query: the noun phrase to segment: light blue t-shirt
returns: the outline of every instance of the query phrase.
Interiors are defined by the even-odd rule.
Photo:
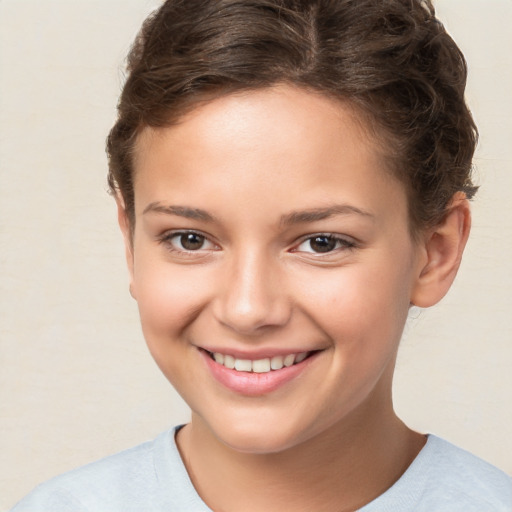
[[[200,498],[192,484],[182,461],[175,442],[175,428],[163,433],[154,440],[61,475],[39,486],[13,508],[10,512],[212,512]],[[416,458],[399,480],[382,495],[362,508],[359,512],[512,512],[512,479],[503,472],[469,453],[433,435],[429,435],[427,442]]]

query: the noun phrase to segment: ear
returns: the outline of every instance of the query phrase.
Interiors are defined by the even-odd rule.
[[[421,244],[423,257],[418,271],[418,275],[411,294],[411,303],[419,307],[429,307],[437,303],[445,296],[452,284],[459,268],[465,246],[470,232],[471,218],[469,202],[463,192],[457,192],[453,197],[447,209],[447,213],[441,223],[430,230]]]
[[[123,236],[125,247],[125,255],[129,273],[130,282],[129,287],[130,293],[135,300],[136,298],[133,285],[134,277],[134,264],[133,241],[132,228],[123,200],[121,196],[117,196],[116,200],[118,216],[118,222]]]

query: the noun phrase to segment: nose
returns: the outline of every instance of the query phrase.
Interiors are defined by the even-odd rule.
[[[273,327],[278,327],[286,325],[290,318],[292,309],[290,300],[287,296],[283,276],[279,269],[280,263],[255,253],[247,252],[227,264],[222,276],[221,292],[216,297],[214,309],[214,313],[218,321],[231,330],[243,335],[256,335]]]

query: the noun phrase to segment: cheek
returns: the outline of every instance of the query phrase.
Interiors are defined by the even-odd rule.
[[[160,261],[154,258],[146,258],[142,251],[135,260],[133,286],[139,309],[143,331],[149,344],[163,335],[170,336],[175,335],[192,322],[200,309],[206,303],[210,288],[208,279],[204,271],[195,266],[174,265],[165,261]]]
[[[345,344],[358,346],[376,343],[380,345],[395,344],[399,341],[407,315],[409,306],[409,293],[407,263],[387,265],[385,258],[375,258],[375,265],[353,265],[327,272],[321,272],[309,281],[305,298],[308,304],[305,308],[314,313],[316,321],[328,335],[336,341],[342,340]]]
[[[399,266],[395,266],[393,271],[383,272],[383,267],[351,268],[347,267],[327,278],[312,280],[306,308],[314,315],[313,319],[331,341],[332,351],[332,362],[319,385],[319,396],[331,396],[330,392],[331,388],[348,390],[346,394],[341,394],[334,405],[326,403],[324,409],[335,414],[351,409],[364,400],[373,390],[379,381],[383,383],[381,389],[387,389],[391,384],[392,369],[408,311],[408,296],[407,287],[404,283],[404,275]]]
[[[208,300],[210,286],[205,272],[197,268],[172,265],[167,262],[144,259],[141,251],[135,261],[133,285],[138,305],[143,334],[150,353],[163,373],[180,394],[187,396],[187,382],[196,381],[200,376],[195,374],[198,370],[194,364],[194,349],[187,341],[187,328],[193,323]]]

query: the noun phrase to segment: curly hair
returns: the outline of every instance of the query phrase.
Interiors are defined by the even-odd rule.
[[[406,187],[412,234],[441,221],[454,194],[461,190],[470,199],[478,189],[471,182],[472,160],[477,140],[477,130],[464,98],[467,70],[464,56],[437,18],[431,0],[168,0],[145,21],[128,56],[128,74],[118,105],[118,118],[107,139],[109,162],[108,182],[112,193],[122,196],[130,222],[134,225],[134,148],[138,135],[144,128],[169,126],[200,102],[237,91],[259,89],[283,83],[322,93],[349,103],[363,115],[369,128],[384,141],[392,172]]]

